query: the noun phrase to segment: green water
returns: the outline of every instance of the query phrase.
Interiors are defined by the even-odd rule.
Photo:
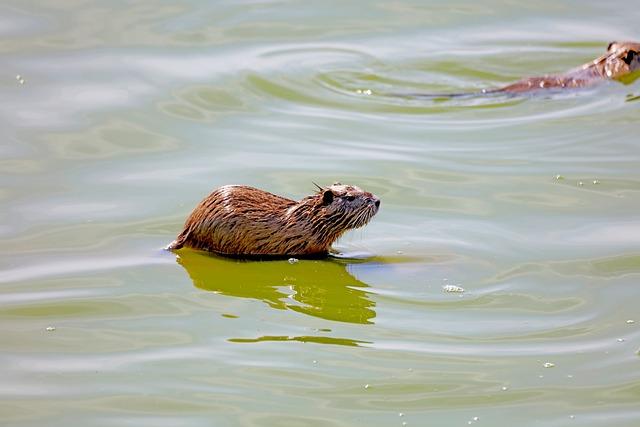
[[[640,426],[640,104],[640,83],[612,83],[579,92],[524,98],[419,99],[414,93],[465,92],[500,86],[524,76],[564,71],[600,55],[610,40],[640,40],[640,10],[630,1],[407,1],[368,2],[218,1],[3,1],[0,5],[0,420],[2,426],[438,426]],[[382,198],[381,210],[366,228],[349,233],[336,245],[348,258],[323,260],[240,262],[187,251],[177,255],[160,250],[176,236],[187,214],[211,189],[224,184],[248,184],[296,199],[314,191],[313,181],[326,185],[335,181],[358,185]],[[461,286],[465,293],[444,292],[445,285]]]

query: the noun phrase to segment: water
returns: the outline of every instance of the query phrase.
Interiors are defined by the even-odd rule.
[[[640,84],[610,84],[570,94],[524,98],[422,99],[401,94],[475,91],[529,76],[566,70],[600,55],[610,40],[640,39],[638,9],[623,1],[453,2],[178,2],[6,1],[0,7],[0,312],[0,420],[10,426],[124,425],[335,426],[365,425],[640,426],[640,296],[640,155],[638,133]],[[335,181],[357,184],[382,198],[382,210],[365,229],[349,233],[336,247],[356,258],[240,263],[188,251],[177,257],[160,249],[174,238],[190,209],[215,186],[233,183],[253,185],[296,199],[314,191],[313,181],[326,185]],[[446,292],[446,286],[460,286],[465,292]]]

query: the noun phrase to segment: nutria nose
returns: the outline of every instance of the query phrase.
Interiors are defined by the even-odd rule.
[[[376,198],[375,199],[375,203],[374,201],[376,208],[379,208],[380,204],[380,199]]]

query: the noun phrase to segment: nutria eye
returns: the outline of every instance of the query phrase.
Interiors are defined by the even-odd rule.
[[[353,201],[355,200],[355,196],[348,196],[345,198],[349,201]]]
[[[331,190],[325,190],[323,194],[323,205],[328,206],[326,205],[330,205],[333,201],[334,196]]]
[[[623,59],[626,64],[629,65],[630,65],[634,58],[637,54],[637,52],[630,50],[627,54],[625,58]]]

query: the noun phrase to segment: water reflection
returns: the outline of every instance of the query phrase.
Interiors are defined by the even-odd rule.
[[[347,346],[356,347],[365,344],[371,344],[371,342],[344,338],[338,338],[318,336],[264,336],[257,338],[232,338],[227,341],[238,343],[251,343],[275,341],[295,341],[305,343],[310,343],[325,344]]]
[[[282,310],[287,309],[323,319],[360,324],[370,324],[375,316],[375,302],[370,300],[365,290],[368,286],[347,271],[348,264],[332,260],[302,260],[294,265],[284,261],[254,262],[221,258],[204,253],[188,250],[182,250],[177,257],[178,263],[184,267],[196,287],[229,296],[261,300],[273,308]]]

